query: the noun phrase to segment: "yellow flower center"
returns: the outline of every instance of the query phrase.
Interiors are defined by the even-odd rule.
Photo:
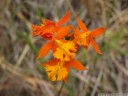
[[[43,25],[45,24],[41,24],[41,27],[45,26]]]
[[[86,39],[88,35],[89,37],[90,33],[91,32],[86,32],[82,34],[79,36],[83,39]]]
[[[76,35],[74,40],[78,45],[82,45],[86,46],[87,44],[87,38],[90,34],[90,32],[85,32],[79,35]]]

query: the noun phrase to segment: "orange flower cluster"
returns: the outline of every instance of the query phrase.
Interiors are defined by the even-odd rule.
[[[70,17],[70,12],[68,11],[58,22],[50,21],[52,20],[47,20],[43,19],[42,22],[43,23],[39,26],[35,25],[32,26],[33,34],[34,36],[39,35],[49,41],[44,45],[42,47],[39,52],[38,57],[39,58],[43,57],[44,56],[51,50],[53,51],[53,56],[54,58],[48,62],[45,63],[40,65],[44,66],[45,70],[48,75],[48,78],[53,81],[65,80],[66,82],[70,68],[71,67],[78,70],[87,70],[87,68],[82,65],[79,61],[74,59],[74,58],[79,47],[79,46],[83,45],[86,50],[88,50],[90,43],[94,49],[97,53],[102,54],[102,53],[94,40],[95,38],[99,36],[104,32],[105,28],[103,27],[95,29],[94,30],[90,32],[86,27],[80,18],[78,18],[78,27],[75,27],[71,25],[63,26],[69,19]],[[70,32],[70,30],[72,27],[72,32]],[[67,38],[69,39],[66,39]]]

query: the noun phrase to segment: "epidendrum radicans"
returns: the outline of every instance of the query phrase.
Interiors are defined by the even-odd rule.
[[[32,25],[33,35],[35,36],[39,35],[43,38],[44,38],[49,41],[44,45],[41,48],[38,54],[38,58],[43,58],[41,57],[45,56],[51,49],[53,53],[53,59],[52,59],[44,64],[42,64],[40,65],[44,67],[49,79],[53,81],[57,81],[62,80],[66,81],[67,79],[70,68],[71,67],[78,70],[87,70],[87,68],[82,65],[79,61],[74,59],[74,58],[79,47],[80,46],[82,46],[86,49],[84,50],[88,50],[90,43],[94,49],[97,53],[102,54],[98,46],[94,40],[94,38],[95,38],[101,35],[105,30],[105,28],[104,27],[93,29],[95,30],[89,31],[87,28],[80,18],[76,19],[78,20],[78,27],[75,27],[71,25],[63,26],[69,19],[70,17],[70,11],[67,11],[65,15],[57,22],[45,19],[42,19],[42,23],[40,26],[36,25]],[[70,29],[72,29],[72,32],[70,32]]]

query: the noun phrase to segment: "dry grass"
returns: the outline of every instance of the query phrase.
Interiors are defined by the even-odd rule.
[[[48,80],[44,70],[38,65],[50,59],[52,55],[48,54],[44,59],[38,60],[36,58],[39,49],[46,41],[39,37],[32,37],[31,24],[40,24],[42,18],[45,18],[54,20],[58,20],[67,10],[71,10],[71,17],[70,21],[73,25],[77,25],[77,18],[79,15],[86,24],[90,30],[98,27],[105,26],[106,30],[105,34],[98,39],[96,39],[100,47],[103,52],[103,55],[98,55],[91,47],[88,53],[82,47],[79,51],[76,58],[80,60],[83,64],[87,66],[89,70],[87,71],[81,71],[71,70],[69,78],[67,83],[64,87],[62,91],[61,96],[95,96],[101,92],[117,93],[128,92],[128,82],[127,84],[128,76],[128,17],[128,0],[1,0],[0,7],[0,68],[0,96],[55,96],[59,91],[60,85],[61,87],[61,82],[52,82]]]

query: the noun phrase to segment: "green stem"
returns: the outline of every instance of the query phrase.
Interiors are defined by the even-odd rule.
[[[63,80],[62,83],[60,90],[58,92],[57,96],[61,96],[62,89],[64,88],[65,82]]]

